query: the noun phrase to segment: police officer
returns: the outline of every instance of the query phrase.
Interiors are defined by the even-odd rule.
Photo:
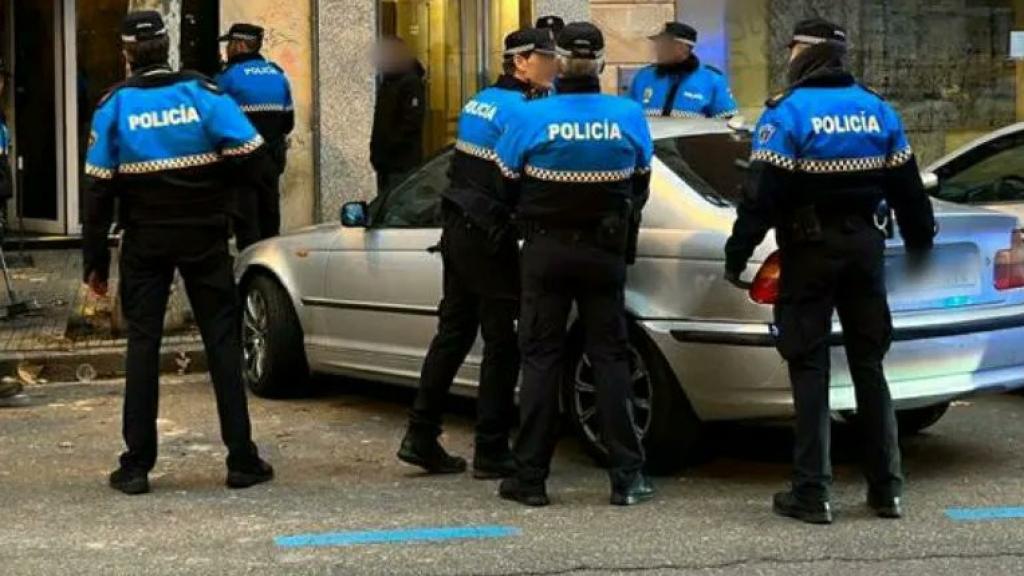
[[[667,22],[662,32],[650,37],[654,44],[657,62],[640,70],[633,80],[629,94],[632,99],[640,103],[648,116],[668,116],[682,118],[730,118],[739,112],[727,80],[722,71],[712,66],[703,64],[694,53],[698,37],[698,31],[685,23]]]
[[[259,458],[251,433],[247,402],[240,372],[240,313],[227,242],[225,179],[243,180],[263,140],[236,104],[209,79],[192,72],[174,73],[168,66],[169,43],[166,28],[158,12],[148,11],[128,13],[121,30],[125,56],[132,70],[129,79],[106,94],[94,115],[85,169],[89,179],[84,199],[84,272],[87,283],[96,294],[106,294],[110,260],[107,239],[114,213],[114,200],[119,200],[119,223],[124,229],[120,268],[120,288],[128,334],[123,431],[127,449],[109,480],[112,487],[129,495],[149,491],[148,474],[156,462],[159,355],[164,316],[175,268],[181,273],[205,345],[219,413],[222,437],[227,447],[228,487],[243,488],[272,479],[273,469]]]
[[[261,53],[265,29],[251,24],[237,23],[220,40],[227,43],[227,66],[217,78],[217,83],[222,91],[235,100],[264,139],[265,144],[260,153],[263,157],[262,161],[252,163],[259,176],[253,180],[259,184],[254,190],[239,190],[240,218],[236,224],[236,238],[239,250],[261,240],[279,235],[281,226],[280,205],[280,179],[286,168],[289,135],[294,129],[294,108],[289,80],[283,70],[276,64],[267,60]]]
[[[834,311],[838,311],[865,439],[869,505],[879,517],[898,518],[902,513],[900,499],[903,486],[895,414],[882,363],[890,344],[892,328],[884,275],[887,205],[895,210],[907,253],[917,262],[931,249],[936,228],[931,206],[919,176],[917,163],[897,113],[882,98],[859,85],[845,67],[847,39],[844,29],[822,19],[799,23],[791,43],[790,88],[769,102],[755,134],[751,164],[752,177],[739,208],[739,216],[726,247],[726,279],[738,285],[748,260],[772,227],[781,248],[781,287],[775,314],[779,351],[788,362],[796,412],[795,467],[791,490],[774,496],[774,512],[815,524],[832,522],[830,503],[830,339]]]
[[[519,325],[523,360],[523,380],[520,396],[521,426],[514,448],[519,469],[515,477],[502,481],[500,496],[536,507],[549,504],[545,486],[559,429],[559,391],[565,372],[566,328],[573,302],[577,305],[587,354],[595,370],[602,437],[609,451],[612,504],[630,505],[653,497],[653,489],[643,474],[644,452],[632,418],[627,325],[623,306],[631,222],[643,207],[648,194],[653,143],[640,106],[628,100],[601,94],[599,76],[604,64],[604,40],[601,31],[589,23],[571,23],[560,33],[557,44],[560,73],[558,95],[528,104],[498,142],[497,158],[511,192],[518,196],[517,211],[527,237],[522,256],[522,313]]]
[[[515,472],[515,463],[509,448],[509,434],[514,421],[514,394],[519,372],[519,355],[515,330],[519,293],[518,245],[510,223],[511,205],[499,192],[501,177],[494,160],[496,142],[508,123],[533,95],[548,90],[555,76],[554,45],[547,33],[533,28],[514,32],[505,39],[504,73],[492,87],[485,89],[466,104],[460,117],[456,147],[451,166],[451,185],[443,194],[443,233],[440,250],[444,263],[444,296],[441,302],[439,328],[423,366],[419,391],[398,458],[433,473],[457,473],[466,469],[466,461],[448,454],[438,443],[446,397],[458,370],[481,331],[484,343],[478,399],[478,419],[473,467],[475,477],[483,479],[505,477]]]
[[[5,114],[0,110],[0,227],[6,226],[6,204],[13,196],[14,189],[13,182],[13,176],[10,163],[10,135]],[[2,97],[5,89],[6,79],[9,74],[0,62],[0,97]]]
[[[556,41],[558,36],[565,27],[565,22],[563,18],[553,15],[549,15],[538,18],[535,27],[540,30],[544,31],[549,34],[552,42]]]

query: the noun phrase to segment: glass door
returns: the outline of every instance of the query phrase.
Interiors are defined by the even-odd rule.
[[[427,70],[427,113],[424,141],[425,156],[429,157],[455,141],[458,116],[464,103],[478,91],[495,80],[500,71],[504,36],[531,21],[530,0],[380,0],[380,35],[396,36],[404,40]]]
[[[16,187],[16,222],[12,222],[12,227],[26,232],[63,234],[65,230],[63,195],[64,150],[63,87],[62,7],[59,0],[14,0],[11,4],[13,27],[13,87],[14,115],[13,126]]]

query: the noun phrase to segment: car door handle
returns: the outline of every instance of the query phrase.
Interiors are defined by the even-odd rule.
[[[430,254],[435,254],[440,253],[441,249],[440,243],[434,245],[427,248],[426,252]]]

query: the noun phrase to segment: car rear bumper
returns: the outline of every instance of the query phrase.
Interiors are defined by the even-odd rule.
[[[1024,310],[1007,314],[1005,308],[1000,315],[992,310],[959,315],[941,326],[924,316],[896,318],[894,345],[886,358],[885,367],[893,398],[899,409],[917,408],[978,393],[1004,391],[1024,387]],[[769,323],[643,321],[642,325],[664,354],[698,415],[704,420],[728,420],[790,417],[793,412],[786,365],[774,348],[775,338]],[[841,344],[842,336],[838,331],[832,335],[832,410],[851,410],[856,408],[854,389]]]

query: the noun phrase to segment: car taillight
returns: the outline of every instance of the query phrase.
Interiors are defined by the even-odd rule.
[[[1001,291],[1015,289],[1024,287],[1024,230],[1015,230],[1011,238],[1011,249],[997,251],[995,259],[994,282],[996,289]]]
[[[761,304],[775,304],[778,298],[779,292],[779,281],[781,273],[781,260],[778,252],[774,252],[765,261],[757,273],[749,291],[750,298],[755,302]]]

